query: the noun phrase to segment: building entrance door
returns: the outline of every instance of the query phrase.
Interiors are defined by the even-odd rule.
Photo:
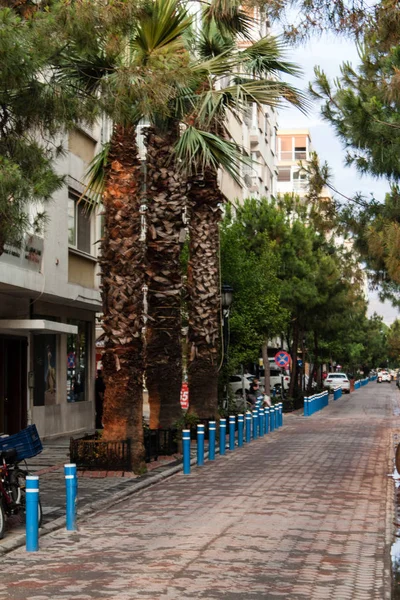
[[[5,337],[0,336],[0,433],[14,434],[27,426],[27,338]]]

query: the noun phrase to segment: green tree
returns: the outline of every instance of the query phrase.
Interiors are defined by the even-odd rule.
[[[387,333],[387,337],[388,355],[392,359],[395,366],[398,366],[400,362],[400,321],[398,318],[390,327]]]
[[[221,265],[223,281],[231,285],[234,290],[234,303],[232,307],[230,321],[230,341],[229,372],[237,371],[240,365],[257,362],[264,348],[264,362],[266,377],[266,393],[270,394],[268,376],[269,372],[266,348],[269,340],[281,333],[287,324],[288,312],[280,305],[281,283],[277,275],[279,267],[279,256],[276,250],[276,242],[271,242],[266,232],[257,236],[257,245],[252,244],[253,240],[244,234],[249,219],[252,215],[250,202],[246,200],[243,205],[238,207],[234,216],[228,206],[221,230]]]

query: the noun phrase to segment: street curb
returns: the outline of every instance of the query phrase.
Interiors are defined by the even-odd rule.
[[[77,522],[109,506],[122,501],[135,493],[152,486],[182,471],[182,463],[149,477],[135,484],[133,479],[131,487],[111,495],[106,498],[87,504],[77,512]],[[25,545],[26,538],[24,532],[7,541],[2,540],[0,546],[0,557],[12,551]],[[60,529],[65,527],[65,517],[60,517],[42,526],[40,530],[40,538]],[[198,459],[192,458],[190,462],[191,465],[196,465]],[[208,453],[206,453],[204,458],[208,458]]]

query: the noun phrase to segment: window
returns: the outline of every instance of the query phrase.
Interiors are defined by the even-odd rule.
[[[68,242],[70,246],[89,254],[91,253],[91,216],[88,208],[88,204],[83,200],[79,202],[79,196],[73,192],[69,192],[68,203]]]
[[[295,159],[298,160],[306,159],[307,157],[307,145],[306,136],[299,136],[295,137]]]
[[[287,167],[279,167],[278,170],[278,181],[281,182],[290,182],[291,180],[291,171],[290,167],[286,168]]]
[[[67,337],[67,398],[68,402],[77,402],[86,400],[86,391],[88,368],[89,323],[84,321],[76,320],[68,320],[69,324],[78,325],[78,335],[69,334]]]
[[[33,367],[34,373],[34,406],[52,405],[57,404],[57,377],[56,373],[57,365],[57,336],[53,334],[33,335],[33,350],[34,363]]]
[[[308,183],[308,174],[304,171],[300,170],[296,170],[294,171],[293,172],[293,186],[295,190],[298,189],[304,189],[307,187]]]
[[[287,136],[285,137],[281,137],[280,140],[280,159],[283,160],[292,160],[292,138],[291,136]]]

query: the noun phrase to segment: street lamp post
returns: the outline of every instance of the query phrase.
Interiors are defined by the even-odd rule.
[[[223,328],[223,350],[224,364],[226,364],[228,356],[229,342],[229,323],[230,309],[233,299],[233,289],[230,285],[222,284],[222,297],[221,302],[222,306]]]
[[[223,284],[221,292],[222,319],[223,331],[223,359],[222,363],[224,366],[227,364],[229,344],[229,323],[230,309],[233,299],[233,288],[227,284]],[[228,386],[226,382],[225,386],[225,390],[226,406],[228,405]]]

